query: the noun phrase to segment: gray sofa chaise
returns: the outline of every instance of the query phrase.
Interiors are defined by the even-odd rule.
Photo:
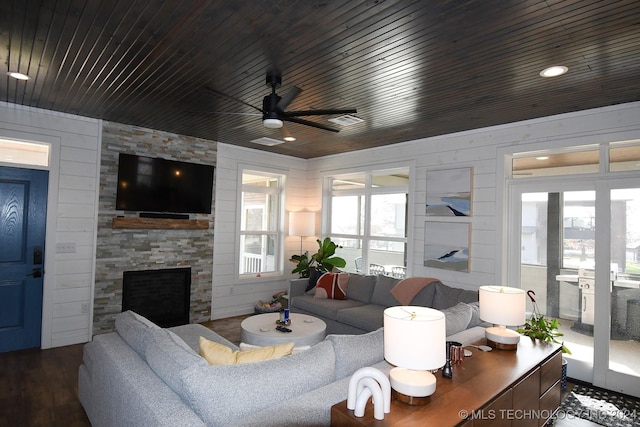
[[[116,332],[96,336],[84,347],[83,362],[79,369],[79,398],[93,426],[190,426],[311,426],[330,425],[330,406],[346,399],[350,376],[360,367],[373,366],[387,374],[391,367],[383,358],[383,334],[381,329],[363,335],[329,335],[325,340],[305,351],[278,359],[241,365],[211,366],[198,354],[200,336],[237,350],[236,346],[202,325],[193,324],[163,329],[132,312],[123,312],[116,317]]]
[[[346,290],[347,300],[316,298],[313,290],[307,292],[308,279],[290,279],[289,302],[291,312],[308,314],[322,319],[327,325],[327,334],[360,334],[373,331],[383,326],[383,312],[387,307],[399,305],[413,305],[429,307],[445,312],[448,337],[455,336],[453,340],[468,344],[479,340],[484,337],[484,328],[487,324],[480,321],[478,310],[478,292],[448,286],[435,279],[423,278],[428,284],[415,294],[408,304],[402,304],[391,292],[402,280],[383,275],[365,275],[350,273]]]

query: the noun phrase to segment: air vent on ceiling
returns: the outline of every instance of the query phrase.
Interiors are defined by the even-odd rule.
[[[262,145],[268,146],[272,146],[281,144],[285,142],[286,141],[281,140],[277,140],[272,138],[264,137],[263,137],[249,141],[251,142]]]
[[[357,124],[363,122],[364,120],[354,116],[350,115],[345,115],[337,117],[329,119],[328,118],[329,121],[343,126],[347,126]]]

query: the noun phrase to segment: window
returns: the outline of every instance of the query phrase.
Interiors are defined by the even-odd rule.
[[[50,160],[50,145],[45,143],[30,142],[13,140],[0,138],[0,162],[4,162],[27,165],[40,166],[48,167]]]
[[[240,244],[239,274],[243,275],[263,273],[272,273],[278,271],[280,266],[281,218],[282,209],[281,198],[284,176],[244,170],[242,174]]]
[[[406,247],[407,213],[409,173],[407,168],[400,169],[334,176],[329,178],[331,193],[329,203],[329,233],[332,239],[344,248],[339,250],[339,255],[347,261],[346,271],[367,273],[375,270],[390,275],[402,275],[406,270]]]
[[[518,153],[513,156],[511,166],[513,178],[528,178],[546,176],[565,176],[577,174],[597,173],[607,167],[610,172],[619,172],[640,170],[640,140],[632,140],[628,141],[612,142],[606,145],[608,153],[608,162],[603,158],[600,145],[577,146],[554,152],[547,151]]]

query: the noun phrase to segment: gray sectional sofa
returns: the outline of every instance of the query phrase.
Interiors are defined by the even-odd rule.
[[[241,365],[211,366],[198,354],[200,337],[223,344],[236,351],[238,347],[202,325],[193,324],[163,329],[129,310],[116,316],[116,332],[96,336],[84,347],[83,362],[79,369],[78,390],[80,400],[93,426],[316,426],[329,425],[331,406],[346,399],[350,377],[359,368],[373,366],[387,375],[392,366],[384,360],[382,312],[386,306],[399,305],[389,290],[398,282],[384,276],[353,276],[349,281],[347,300],[323,300],[305,294],[306,281],[292,281],[290,302],[292,310],[318,316],[327,322],[329,335],[320,343],[307,350],[279,359]],[[442,309],[447,317],[447,339],[469,344],[484,337],[484,328],[477,326],[477,293],[449,287],[435,281],[414,296],[412,303]]]
[[[83,362],[79,369],[79,398],[93,426],[190,426],[311,426],[330,425],[330,406],[346,399],[350,376],[360,367],[373,366],[387,374],[391,367],[383,358],[383,334],[381,329],[363,335],[329,335],[325,340],[305,351],[279,359],[242,365],[210,366],[198,354],[199,336],[218,342],[236,350],[235,345],[201,325],[193,324],[163,329],[132,312],[123,312],[116,317],[116,332],[96,336],[84,347]]]
[[[307,314],[321,318],[327,325],[327,334],[360,334],[373,331],[383,326],[383,311],[390,306],[403,305],[392,295],[392,289],[402,280],[382,275],[370,275],[350,274],[346,290],[347,300],[315,298],[314,290],[306,291],[309,284],[308,279],[290,279],[289,302],[291,312]],[[477,341],[484,337],[484,327],[488,325],[480,321],[478,310],[478,292],[448,286],[437,280],[431,280],[431,283],[422,288],[407,305],[413,305],[429,307],[443,311],[446,317],[447,333],[449,339],[467,344]]]

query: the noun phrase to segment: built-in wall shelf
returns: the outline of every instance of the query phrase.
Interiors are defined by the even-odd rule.
[[[177,219],[153,218],[116,217],[115,217],[114,216],[112,224],[112,229],[182,229],[205,230],[209,228],[209,220],[203,220]]]

